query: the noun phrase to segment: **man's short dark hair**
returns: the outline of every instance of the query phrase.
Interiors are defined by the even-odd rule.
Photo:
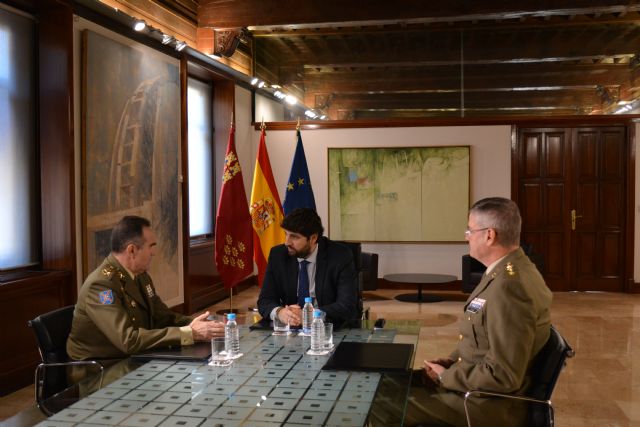
[[[301,234],[308,239],[311,235],[316,234],[320,237],[323,233],[324,229],[320,218],[314,209],[308,208],[298,208],[285,217],[281,224],[282,228],[290,232]]]
[[[144,244],[143,229],[151,226],[149,220],[138,216],[124,216],[113,228],[111,235],[111,251],[115,253],[122,253],[129,244],[134,244],[137,246],[141,246]]]

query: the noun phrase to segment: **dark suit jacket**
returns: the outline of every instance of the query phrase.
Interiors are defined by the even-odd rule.
[[[347,320],[358,318],[357,307],[358,293],[357,276],[352,251],[347,247],[321,236],[318,240],[318,249],[315,279],[315,292],[318,308],[326,312],[328,321],[334,322],[337,326]],[[261,291],[258,300],[259,312],[263,318],[268,319],[274,307],[297,304],[298,262],[296,257],[288,255],[285,245],[278,245],[271,249]]]

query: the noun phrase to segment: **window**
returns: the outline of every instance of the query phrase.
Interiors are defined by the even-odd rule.
[[[213,235],[214,226],[213,199],[214,195],[213,178],[213,162],[212,89],[210,85],[189,77],[187,94],[188,108],[188,153],[189,187],[189,220],[191,237],[205,237]]]
[[[0,8],[0,136],[0,182],[2,186],[0,193],[0,257],[0,271],[38,264],[37,192],[39,175],[36,166],[35,132],[34,59],[34,24],[31,19]]]

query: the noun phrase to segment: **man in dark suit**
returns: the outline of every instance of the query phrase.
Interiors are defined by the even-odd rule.
[[[285,231],[285,243],[272,248],[269,257],[264,279],[258,301],[259,312],[263,318],[274,319],[277,315],[280,320],[293,326],[299,326],[302,322],[302,313],[301,308],[304,304],[304,296],[313,297],[314,307],[323,310],[327,316],[327,320],[338,324],[357,317],[357,302],[358,296],[357,275],[352,253],[348,247],[332,241],[322,236],[324,230],[320,218],[313,209],[304,208],[294,210],[282,221],[282,227]]]

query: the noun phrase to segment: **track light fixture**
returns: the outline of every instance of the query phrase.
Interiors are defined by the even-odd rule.
[[[175,40],[173,36],[167,34],[163,34],[162,37],[162,43],[163,45],[167,45],[171,43],[171,42]]]
[[[290,95],[286,95],[285,100],[285,101],[291,105],[295,105],[297,103],[297,99],[294,96]]]
[[[134,30],[139,32],[145,29],[146,27],[146,23],[142,20],[136,20],[133,26]]]
[[[187,45],[187,43],[183,41],[180,41],[176,40],[176,44],[175,49],[178,51],[182,51]]]

